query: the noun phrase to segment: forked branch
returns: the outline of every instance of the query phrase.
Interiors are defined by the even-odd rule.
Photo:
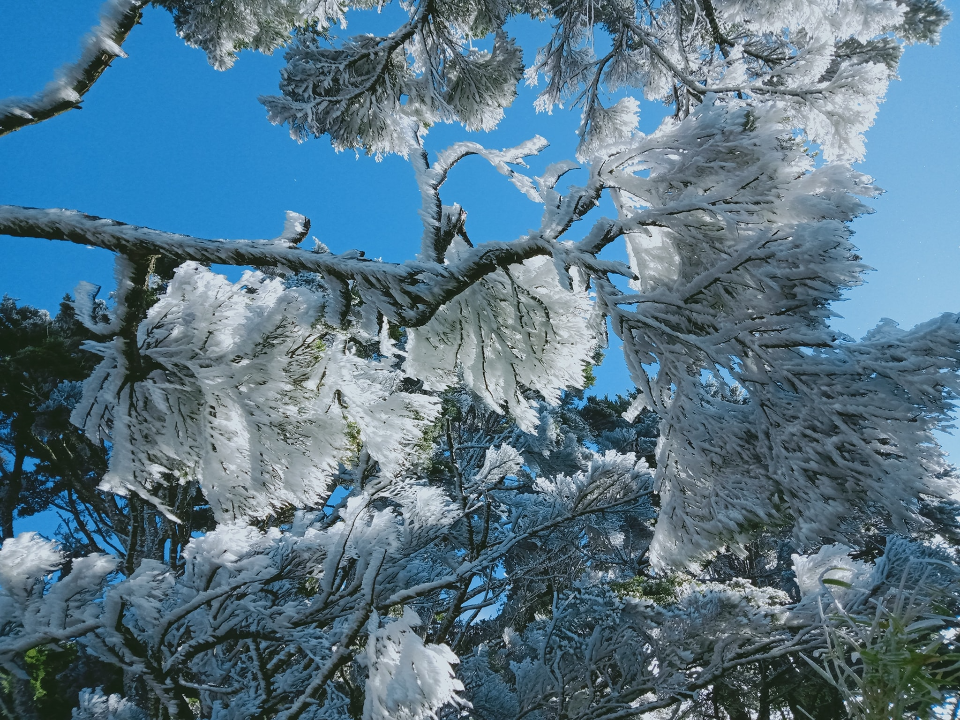
[[[295,213],[288,213],[284,231],[278,238],[269,240],[241,240],[205,239],[132,225],[69,210],[0,205],[0,235],[57,240],[101,248],[130,256],[162,255],[176,260],[258,267],[274,267],[286,271],[319,273],[327,282],[328,290],[349,307],[350,297],[347,282],[352,280],[365,292],[365,298],[390,320],[408,327],[418,327],[429,321],[437,309],[483,277],[502,268],[540,255],[561,256],[567,264],[576,264],[594,271],[631,273],[623,264],[598,260],[592,256],[593,246],[584,252],[577,246],[565,247],[547,232],[534,232],[511,242],[493,241],[472,248],[454,263],[411,261],[400,264],[368,260],[355,250],[342,254],[307,251],[295,245],[306,235],[310,221]],[[604,245],[617,235],[600,219]],[[578,205],[572,213],[579,218],[590,209]],[[597,233],[590,233],[584,242],[595,242]]]

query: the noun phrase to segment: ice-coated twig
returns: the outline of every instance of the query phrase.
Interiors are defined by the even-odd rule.
[[[0,136],[43,121],[79,106],[82,98],[116,57],[127,57],[121,46],[134,26],[139,22],[146,0],[107,0],[101,8],[101,22],[85,39],[79,60],[61,67],[56,76],[43,90],[29,98],[13,97],[0,101]]]
[[[475,142],[459,142],[439,152],[436,160],[431,166],[426,149],[420,143],[419,136],[415,136],[410,156],[422,197],[422,206],[420,213],[424,226],[420,259],[442,263],[444,252],[453,238],[449,230],[457,225],[457,219],[462,226],[461,209],[445,212],[439,196],[439,191],[450,171],[458,162],[471,155],[483,157],[527,197],[534,202],[544,202],[530,178],[514,170],[509,165],[527,166],[523,159],[541,153],[549,144],[543,137],[536,136],[514,147],[501,150],[490,150]]]
[[[538,135],[514,147],[497,151],[488,149],[475,142],[459,142],[449,147],[440,153],[434,167],[437,173],[444,179],[449,171],[457,162],[471,155],[477,155],[488,161],[497,171],[505,176],[526,196],[534,202],[543,202],[530,179],[514,170],[509,165],[527,166],[523,159],[539,154],[549,145],[548,141]]]

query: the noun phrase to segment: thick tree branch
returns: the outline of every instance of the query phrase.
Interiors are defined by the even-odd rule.
[[[30,98],[10,98],[0,102],[0,136],[43,121],[79,106],[81,99],[116,57],[127,57],[120,47],[134,26],[139,22],[146,0],[106,0],[101,11],[101,22],[84,41],[82,53],[79,61],[64,66],[58,71],[56,79],[51,82],[40,92]]]
[[[163,255],[178,260],[244,266],[283,268],[287,270],[319,273],[347,293],[346,281],[352,280],[369,293],[366,297],[389,319],[408,327],[418,327],[428,322],[438,308],[483,277],[499,269],[541,255],[576,255],[577,264],[596,271],[630,273],[622,264],[600,261],[576,248],[566,248],[540,232],[533,232],[512,242],[489,242],[472,249],[452,264],[411,261],[400,264],[367,260],[354,250],[341,255],[307,251],[295,246],[295,242],[306,234],[310,221],[294,213],[289,213],[284,233],[275,240],[239,240],[205,239],[126,224],[69,210],[0,205],[0,235],[65,241],[101,248],[131,256]],[[581,203],[571,210],[575,217],[583,216],[590,208]],[[588,239],[590,250],[597,242],[592,233]],[[405,294],[405,303],[398,302],[397,292]]]

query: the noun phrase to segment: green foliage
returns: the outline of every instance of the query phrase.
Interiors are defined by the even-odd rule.
[[[348,420],[346,433],[350,454],[354,456],[358,455],[362,448],[362,443],[361,430],[359,425],[352,421]]]
[[[667,575],[662,577],[650,577],[636,576],[627,581],[611,583],[611,588],[620,595],[650,600],[659,605],[668,605],[677,601],[680,588],[686,584],[687,580],[679,575]]]
[[[596,384],[596,377],[594,373],[594,364],[585,364],[583,371],[584,380],[583,385],[583,389],[588,389],[592,387]]]
[[[734,720],[770,720],[774,718],[792,718],[796,720],[846,720],[847,716],[842,700],[835,688],[821,678],[801,661],[790,656],[741,666],[726,673],[710,686],[700,691],[683,716],[689,720],[716,720],[720,718]]]
[[[82,646],[72,643],[35,647],[23,654],[20,661],[26,680],[0,669],[0,717],[21,720],[69,720],[76,705],[79,693],[83,688],[102,687],[107,694],[123,691],[122,672],[116,667],[98,660],[87,653]]]
[[[33,717],[49,720],[66,720],[71,717],[71,712],[76,700],[76,691],[72,686],[69,670],[77,661],[79,654],[77,646],[73,643],[66,643],[60,646],[43,646],[30,649],[23,655],[23,668],[28,678],[25,682],[6,672],[0,672],[0,699],[9,712],[12,708],[24,720]]]
[[[421,463],[421,468],[425,474],[429,474],[433,461],[431,454],[435,444],[442,433],[448,417],[445,412],[441,413],[434,422],[427,426],[420,441],[415,446],[414,451]],[[442,407],[446,410],[446,406]]]
[[[955,613],[944,615],[931,588],[921,583],[911,590],[902,585],[892,597],[875,603],[873,612],[847,612],[837,603],[834,613],[824,617],[823,627],[827,646],[821,656],[822,666],[804,658],[820,675],[840,691],[850,717],[860,720],[915,718],[922,720],[935,717],[935,709],[943,703],[948,693],[960,686],[960,650],[956,635],[958,623]],[[825,584],[849,589],[849,583],[827,579]]]
[[[57,679],[57,675],[69,666],[78,655],[75,643],[69,643],[61,647],[55,648],[46,646],[33,648],[27,651],[24,656],[24,662],[29,676],[34,699],[40,708],[49,709],[57,705],[60,693]]]
[[[309,576],[302,579],[297,589],[299,594],[305,597],[314,597],[319,591],[320,587],[318,578]]]
[[[584,391],[594,386],[597,379],[594,370],[602,364],[604,357],[604,353],[602,349],[598,348],[594,353],[592,362],[585,365],[583,371],[584,380],[583,389]]]
[[[69,421],[70,410],[79,397],[79,383],[89,375],[96,362],[96,357],[79,349],[81,343],[92,336],[76,319],[69,297],[65,298],[55,319],[45,311],[18,305],[14,299],[5,295],[0,303],[0,477],[0,532],[4,538],[11,535],[14,512],[23,516],[47,509],[64,488],[66,474],[79,481],[89,478],[89,485],[96,485],[106,468],[106,451],[91,444]]]

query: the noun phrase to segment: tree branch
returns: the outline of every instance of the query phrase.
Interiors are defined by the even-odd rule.
[[[389,319],[409,327],[418,327],[428,322],[436,310],[481,278],[503,267],[520,263],[534,256],[561,253],[561,246],[535,232],[512,242],[490,242],[474,248],[451,265],[412,261],[400,264],[367,260],[353,251],[340,255],[307,251],[290,245],[297,233],[305,233],[306,218],[287,224],[291,230],[275,240],[240,240],[204,239],[137,226],[63,209],[41,209],[0,204],[0,235],[67,241],[133,256],[159,254],[178,260],[225,264],[235,266],[276,267],[294,271],[313,272],[342,281],[353,280],[370,293],[367,297]],[[406,295],[404,303],[398,301],[397,291]]]
[[[64,66],[57,72],[57,77],[40,92],[30,98],[10,98],[0,102],[0,136],[43,121],[74,108],[79,107],[82,96],[86,94],[115,57],[127,57],[120,47],[134,26],[139,23],[146,0],[106,0],[101,11],[101,22],[84,41],[80,59],[76,62]]]

